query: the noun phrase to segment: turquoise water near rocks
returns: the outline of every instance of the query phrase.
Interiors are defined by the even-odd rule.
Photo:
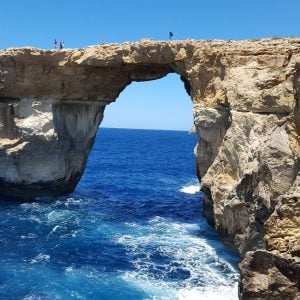
[[[0,299],[160,299],[237,299],[237,286],[238,276],[237,265],[239,258],[233,253],[223,246],[214,230],[206,223],[202,211],[202,199],[195,173],[193,149],[196,142],[196,137],[185,132],[175,131],[112,129],[99,129],[95,144],[89,158],[84,176],[73,194],[60,197],[38,199],[32,202],[22,203],[2,201],[0,213],[0,243],[1,247],[0,260]]]

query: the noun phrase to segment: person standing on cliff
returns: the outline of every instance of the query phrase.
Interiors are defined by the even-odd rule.
[[[54,49],[58,48],[57,47],[57,41],[58,40],[54,39]]]
[[[173,36],[173,33],[171,32],[169,32],[169,40],[171,40]]]
[[[60,43],[60,49],[61,51],[64,47],[64,42],[62,40]]]

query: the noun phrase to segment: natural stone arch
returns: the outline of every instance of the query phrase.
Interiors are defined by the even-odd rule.
[[[79,127],[80,113],[81,109],[86,112],[86,107],[91,107],[89,116],[84,113],[83,119],[96,120],[93,129],[88,125],[93,135],[102,118],[101,114],[106,104],[115,100],[123,89],[133,81],[142,81],[158,79],[169,73],[178,73],[192,99],[196,99],[200,93],[203,97],[207,82],[207,78],[211,78],[211,72],[206,72],[203,64],[199,69],[199,73],[202,78],[200,90],[197,86],[199,79],[191,73],[194,67],[193,57],[196,43],[192,42],[174,43],[146,41],[140,44],[105,45],[71,51],[43,51],[35,49],[25,49],[7,50],[2,53],[0,62],[1,76],[1,84],[0,96],[3,100],[2,108],[3,120],[11,125],[4,124],[6,129],[12,127],[11,132],[7,133],[2,132],[2,138],[9,136],[7,147],[14,149],[19,153],[33,153],[35,148],[30,131],[37,133],[37,140],[41,140],[39,148],[45,146],[45,150],[52,148],[47,145],[52,138],[54,143],[65,150],[53,148],[52,152],[66,155],[62,161],[56,156],[47,160],[52,162],[48,169],[42,161],[40,166],[51,173],[39,171],[37,158],[31,164],[31,171],[27,172],[25,167],[19,168],[20,155],[16,156],[6,155],[8,149],[4,150],[3,156],[7,164],[14,166],[14,170],[8,174],[0,174],[6,188],[2,189],[2,193],[30,197],[43,194],[56,194],[70,192],[75,186],[79,179],[84,167],[88,150],[81,149],[71,135],[78,130],[74,137],[83,133],[87,137],[86,142],[81,145],[91,145],[93,139],[83,128],[83,121]],[[44,112],[48,114],[48,123],[42,125],[32,121]],[[74,151],[78,154],[75,162],[69,157]],[[73,124],[72,129],[63,120],[68,120]],[[53,136],[49,131],[43,132],[50,127],[53,132]],[[55,115],[63,115],[59,112],[64,110],[64,118]],[[26,128],[26,124],[35,128],[34,130]],[[17,138],[18,149],[14,144]],[[57,170],[53,169],[56,160]],[[70,104],[70,109],[64,109]],[[64,166],[64,171],[58,166]],[[47,190],[46,186],[53,186]],[[8,111],[13,112],[7,116]]]
[[[294,259],[298,254],[298,244],[281,229],[287,224],[294,238],[299,232],[299,155],[300,151],[299,130],[299,84],[300,40],[296,39],[270,39],[251,41],[192,41],[157,42],[149,40],[138,43],[102,45],[85,49],[57,51],[45,51],[34,49],[9,49],[0,52],[0,185],[2,193],[19,196],[40,194],[39,185],[64,193],[72,190],[81,174],[105,105],[115,100],[121,91],[132,81],[149,80],[161,77],[170,72],[175,72],[181,75],[194,104],[195,127],[201,138],[196,154],[198,163],[198,172],[202,180],[202,188],[206,194],[206,214],[218,231],[243,253],[260,247],[272,251],[269,265],[274,266],[273,272],[285,277],[285,281],[280,281],[278,286],[282,289],[286,288],[285,297],[300,295],[294,278],[289,270],[296,269]],[[248,283],[250,275],[260,271],[250,267],[260,265],[259,255],[249,255],[243,266],[250,272],[241,273]],[[273,296],[268,286],[263,286],[256,291],[252,289],[255,284],[242,286],[251,297]],[[84,148],[75,139],[85,135]],[[274,233],[272,224],[280,224],[280,228]],[[39,170],[39,165],[48,170],[46,174]],[[48,150],[49,154],[47,161],[42,158]],[[71,161],[69,154],[75,152]],[[61,153],[66,156],[61,160]]]
[[[0,175],[3,188],[0,193],[8,196],[29,197],[48,195],[56,195],[71,192],[75,187],[83,172],[86,160],[94,139],[96,131],[102,119],[105,105],[114,101],[125,87],[134,81],[144,81],[158,79],[170,73],[178,73],[188,93],[192,91],[183,60],[186,56],[185,49],[180,45],[165,43],[158,44],[148,41],[141,46],[133,44],[102,46],[72,51],[43,51],[35,49],[26,49],[8,50],[1,56],[0,65],[2,72],[2,86],[0,92],[2,100],[2,107],[1,112],[5,130],[1,132],[1,137],[7,139],[7,147],[3,151],[3,165],[7,171]],[[7,148],[18,156],[7,155]],[[36,152],[36,158],[29,154]],[[40,149],[43,155],[38,153],[36,149]]]

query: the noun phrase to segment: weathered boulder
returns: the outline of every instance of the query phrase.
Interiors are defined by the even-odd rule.
[[[225,239],[245,257],[241,264],[241,274],[240,297],[246,299],[292,299],[298,292],[299,240],[300,104],[300,38],[287,39],[268,39],[249,41],[187,41],[157,42],[150,40],[134,43],[102,45],[81,49],[57,51],[45,51],[31,48],[9,49],[0,52],[0,193],[7,196],[28,197],[43,195],[54,195],[71,192],[81,176],[99,124],[102,119],[105,106],[115,100],[123,89],[132,82],[158,79],[172,72],[178,73],[193,102],[194,124],[200,140],[195,148],[197,171],[205,197],[205,213],[208,220]]]

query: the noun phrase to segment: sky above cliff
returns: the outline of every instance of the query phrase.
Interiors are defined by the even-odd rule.
[[[117,0],[106,1],[96,0],[53,0],[49,1],[33,0],[12,0],[0,2],[0,49],[11,47],[31,46],[48,49],[53,47],[52,43],[55,37],[58,41],[63,40],[67,49],[99,44],[102,40],[106,43],[130,41],[137,41],[144,38],[152,38],[156,40],[163,40],[168,39],[168,32],[172,31],[175,39],[242,39],[281,36],[299,36],[300,28],[298,23],[300,7],[300,0],[253,0],[249,1],[233,0],[217,0],[213,1],[195,0],[186,1],[170,0],[133,0],[129,1]],[[192,124],[191,101],[177,75],[172,74],[162,79],[151,82],[132,84],[123,91],[116,103],[111,104],[106,111],[103,126],[110,127],[178,129],[188,130]]]

